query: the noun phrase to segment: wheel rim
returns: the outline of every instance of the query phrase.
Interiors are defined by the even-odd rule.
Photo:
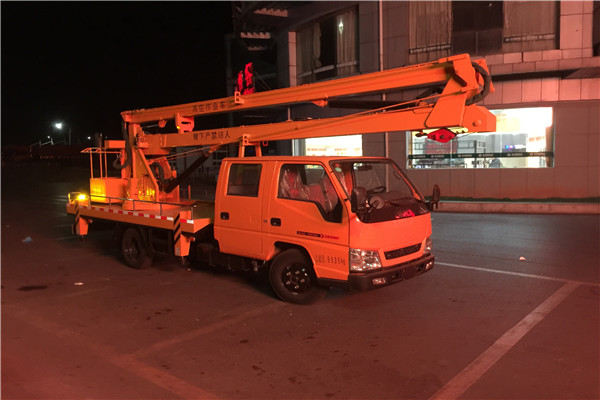
[[[132,238],[125,243],[125,247],[123,252],[125,257],[129,260],[133,262],[137,261],[140,255],[140,245],[138,241]]]
[[[288,265],[283,269],[281,279],[282,277],[282,282],[285,288],[291,292],[296,293],[302,293],[307,291],[312,286],[311,279],[306,266],[297,263],[293,263]]]

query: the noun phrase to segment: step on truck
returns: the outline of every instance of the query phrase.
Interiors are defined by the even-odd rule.
[[[495,131],[495,116],[478,104],[493,88],[484,60],[472,61],[468,55],[458,55],[423,64],[294,87],[242,95],[165,107],[122,112],[122,140],[105,140],[100,147],[88,148],[91,174],[89,192],[72,192],[68,194],[67,213],[74,216],[73,233],[85,238],[93,220],[113,221],[124,262],[132,268],[148,267],[157,254],[172,254],[188,262],[256,272],[264,271],[275,294],[284,301],[300,304],[312,303],[323,297],[329,286],[361,291],[386,286],[419,275],[433,268],[430,212],[436,207],[440,197],[440,188],[436,185],[428,202],[397,164],[387,158],[369,157],[299,156],[261,156],[262,146],[267,141],[388,132],[402,134],[408,131],[439,141],[448,141],[461,133]],[[336,117],[212,129],[195,129],[196,119],[202,116],[309,102],[324,107],[333,106],[367,109],[357,113]],[[179,185],[216,150],[232,143],[238,143],[238,157],[222,159],[213,201],[199,201],[181,195]],[[403,90],[419,91],[419,95],[409,101],[389,101],[357,100],[357,96],[399,92]],[[172,158],[190,154],[196,159],[180,174],[171,164]],[[174,130],[169,133],[150,133],[149,125]]]

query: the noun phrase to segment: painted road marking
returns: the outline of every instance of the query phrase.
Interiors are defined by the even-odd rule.
[[[566,283],[512,328],[505,333],[493,344],[429,399],[430,400],[456,400],[462,395],[491,368],[531,330],[580,286],[588,283],[528,274],[512,273],[506,271],[494,270],[443,263],[437,263],[448,266],[495,273],[499,273],[543,279],[548,279]]]
[[[79,236],[75,235],[71,235],[72,236],[61,237],[55,238],[53,239],[57,241],[70,240],[79,239]]]
[[[137,358],[141,358],[155,352],[196,338],[199,336],[232,326],[245,320],[282,307],[287,304],[282,302],[278,302],[256,309],[252,309],[241,314],[235,316],[231,318],[225,319],[207,326],[202,327],[173,337],[167,340],[155,343],[132,354],[133,357]]]
[[[13,316],[28,324],[68,342],[77,343],[86,347],[90,350],[97,356],[155,385],[167,390],[184,399],[218,399],[217,396],[199,388],[160,369],[156,368],[137,360],[133,356],[118,354],[112,348],[88,341],[84,336],[77,332],[63,327],[53,321],[27,311],[13,307],[3,307],[3,311],[8,312]]]
[[[523,273],[515,272],[493,269],[476,267],[456,264],[441,262],[436,261],[436,265],[442,265],[457,268],[486,272],[509,275],[538,279],[554,281],[564,283],[576,283],[576,284],[600,287],[600,283],[587,282],[585,281],[571,280],[563,278],[550,277],[541,275]]]

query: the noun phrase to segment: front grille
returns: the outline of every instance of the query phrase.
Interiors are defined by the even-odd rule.
[[[421,244],[416,244],[414,245],[394,250],[388,251],[384,253],[386,259],[388,260],[397,258],[412,254],[420,250]]]

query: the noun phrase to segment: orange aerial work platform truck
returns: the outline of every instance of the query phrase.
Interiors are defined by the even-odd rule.
[[[417,65],[300,86],[173,106],[122,112],[122,140],[105,140],[101,148],[88,148],[92,173],[89,193],[73,192],[68,195],[67,213],[74,215],[73,233],[85,237],[93,220],[114,221],[124,262],[135,269],[148,266],[155,254],[166,253],[200,264],[267,273],[273,291],[284,301],[301,304],[311,303],[322,297],[330,286],[354,290],[363,290],[390,285],[430,270],[435,263],[431,248],[431,212],[439,200],[439,188],[435,185],[432,199],[427,201],[401,169],[391,159],[371,157],[299,156],[261,156],[261,144],[268,141],[399,131],[411,131],[442,142],[452,139],[457,133],[495,131],[495,116],[485,108],[475,104],[493,90],[485,61],[474,61],[466,54]],[[312,103],[323,106],[367,107],[367,111],[338,117],[200,130],[195,130],[195,117],[298,103]],[[179,184],[218,148],[231,143],[239,143],[239,157],[222,159],[213,202],[185,199],[180,195]],[[416,99],[404,102],[357,101],[356,96],[391,92],[409,89],[424,91]],[[178,174],[168,161],[175,150],[182,147],[197,149],[200,155],[186,170]],[[148,124],[164,128],[174,121],[174,133],[149,133]],[[119,177],[110,175],[108,158],[114,158],[113,167],[120,171]],[[256,156],[245,156],[247,147],[253,148]]]

